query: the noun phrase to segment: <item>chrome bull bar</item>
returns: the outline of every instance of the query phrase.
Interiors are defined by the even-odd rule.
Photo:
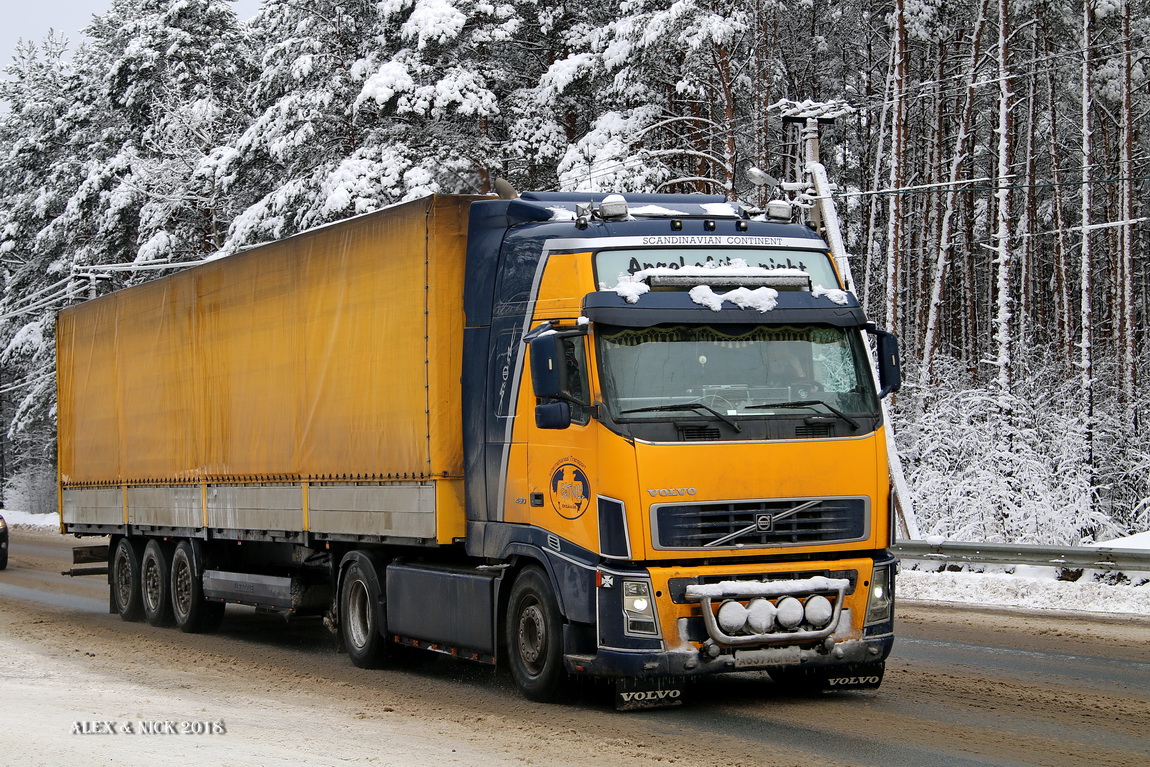
[[[688,585],[685,592],[686,601],[701,602],[703,620],[710,637],[714,642],[732,646],[806,642],[822,640],[831,635],[838,626],[846,591],[850,586],[850,580],[818,576],[807,579],[769,582],[725,581],[716,584]],[[776,599],[788,596],[810,596],[827,592],[835,592],[832,616],[826,627],[818,630],[787,631],[734,635],[727,634],[718,624],[711,601],[742,600],[759,598]]]

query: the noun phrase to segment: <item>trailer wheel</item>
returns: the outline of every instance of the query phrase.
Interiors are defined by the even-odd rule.
[[[176,546],[171,559],[171,578],[170,589],[173,613],[176,626],[185,633],[208,633],[217,630],[224,616],[225,604],[204,599],[202,579],[196,572],[191,544],[187,541],[182,541]]]
[[[377,608],[381,597],[374,572],[366,572],[373,567],[367,559],[359,558],[349,564],[344,574],[340,591],[340,627],[342,639],[347,652],[354,665],[361,668],[379,668],[384,664],[387,651],[387,640],[382,634],[377,615]]]
[[[146,545],[141,562],[140,573],[141,591],[144,615],[148,623],[154,626],[170,626],[174,621],[170,592],[170,556],[165,547],[156,539],[150,539]]]
[[[562,624],[557,602],[548,578],[538,567],[529,567],[520,573],[511,590],[507,613],[506,636],[512,676],[525,697],[535,702],[557,702],[566,688],[567,677],[562,658]]]
[[[141,569],[140,547],[129,538],[121,537],[117,542],[112,558],[109,580],[110,599],[114,610],[125,621],[139,621],[143,616],[143,608],[140,573]]]

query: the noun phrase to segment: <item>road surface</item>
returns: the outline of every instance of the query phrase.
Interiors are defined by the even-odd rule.
[[[367,671],[354,668],[317,621],[294,622],[230,606],[220,633],[196,636],[124,621],[107,613],[107,587],[103,577],[65,578],[58,573],[70,565],[70,547],[80,542],[48,531],[13,530],[10,567],[0,573],[0,749],[5,765],[386,765],[580,765],[708,767],[792,767],[858,765],[881,767],[1016,767],[1132,767],[1150,764],[1150,619],[974,609],[899,603],[896,646],[881,690],[817,695],[787,694],[759,672],[704,679],[688,687],[689,703],[681,708],[617,714],[608,690],[593,684],[579,685],[567,705],[541,705],[522,700],[506,672],[443,658],[420,668]]]

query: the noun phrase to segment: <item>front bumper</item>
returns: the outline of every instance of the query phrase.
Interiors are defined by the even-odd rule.
[[[786,668],[832,668],[850,664],[874,663],[887,659],[893,644],[893,634],[837,642],[829,651],[824,645],[806,648],[797,645],[748,649],[732,649],[712,658],[702,651],[692,648],[683,648],[668,652],[600,650],[594,655],[565,655],[566,666],[570,673],[605,677],[635,677],[690,676]]]
[[[823,671],[833,677],[836,669],[879,664],[889,656],[893,643],[894,604],[884,616],[868,623],[868,595],[878,567],[893,568],[894,557],[881,555],[803,564],[807,566],[797,572],[793,564],[745,564],[711,568],[705,574],[694,568],[656,568],[630,572],[616,571],[612,582],[649,576],[658,609],[659,636],[646,638],[627,632],[617,588],[606,586],[598,590],[598,643],[567,645],[566,664],[570,673],[609,677],[693,676],[754,670]],[[757,621],[749,620],[757,605],[777,613],[784,600],[804,615],[801,619]],[[822,610],[807,611],[814,600]]]

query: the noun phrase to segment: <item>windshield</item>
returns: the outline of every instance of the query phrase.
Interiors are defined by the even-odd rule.
[[[606,405],[613,419],[653,420],[690,417],[795,415],[817,413],[875,414],[878,404],[864,348],[856,330],[836,327],[675,325],[646,328],[598,327],[602,387]]]

